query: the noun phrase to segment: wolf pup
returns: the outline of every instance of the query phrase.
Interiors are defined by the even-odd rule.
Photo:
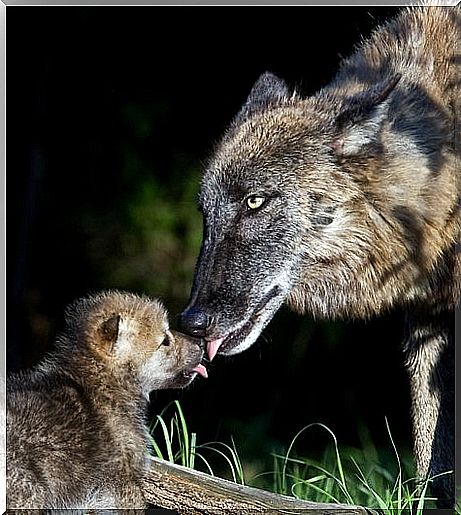
[[[428,7],[404,9],[395,19],[375,31],[350,58],[344,60],[332,82],[311,97],[303,98],[270,72],[262,75],[211,157],[203,178],[199,200],[204,222],[204,235],[189,304],[180,319],[180,330],[206,339],[210,359],[217,353],[232,355],[250,347],[284,301],[298,312],[326,318],[367,318],[396,306],[405,306],[408,314],[408,335],[404,346],[411,386],[415,460],[420,477],[431,476],[454,469],[454,312],[460,297],[461,126],[459,122],[461,95],[461,8]],[[440,477],[433,485],[441,506],[454,506],[454,479],[453,474]]]
[[[186,387],[198,374],[206,377],[206,370],[201,363],[203,351],[197,343],[169,330],[167,314],[159,301],[118,292],[104,293],[79,300],[67,309],[65,333],[57,340],[56,350],[33,370],[12,375],[7,382],[7,509],[143,509],[145,505],[140,483],[146,469],[148,436],[143,420],[149,392],[157,389]]]

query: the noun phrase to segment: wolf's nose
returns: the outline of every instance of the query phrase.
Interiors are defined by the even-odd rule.
[[[210,319],[203,311],[198,308],[193,307],[188,309],[181,313],[178,322],[179,330],[184,333],[193,336],[202,338],[206,335],[206,330],[209,326]]]

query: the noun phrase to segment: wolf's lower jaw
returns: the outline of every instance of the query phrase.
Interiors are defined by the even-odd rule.
[[[225,336],[207,343],[207,352],[211,361],[219,350],[220,354],[228,356],[240,353],[249,348],[257,339],[265,327],[279,308],[285,299],[286,293],[278,286],[274,286],[264,297],[248,320]]]

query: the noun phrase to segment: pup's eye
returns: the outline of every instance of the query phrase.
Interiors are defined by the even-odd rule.
[[[246,199],[246,203],[249,209],[254,210],[261,208],[266,201],[266,198],[262,196],[256,195],[251,195]]]
[[[170,344],[170,341],[168,337],[169,336],[165,336],[165,337],[162,342],[162,345],[167,346],[171,345]]]

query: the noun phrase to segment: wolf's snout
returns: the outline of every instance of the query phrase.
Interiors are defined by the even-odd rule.
[[[182,312],[179,318],[178,322],[179,330],[184,333],[193,336],[201,338],[205,337],[206,331],[210,325],[210,317],[208,317],[206,313],[199,308],[195,307],[192,307]]]

